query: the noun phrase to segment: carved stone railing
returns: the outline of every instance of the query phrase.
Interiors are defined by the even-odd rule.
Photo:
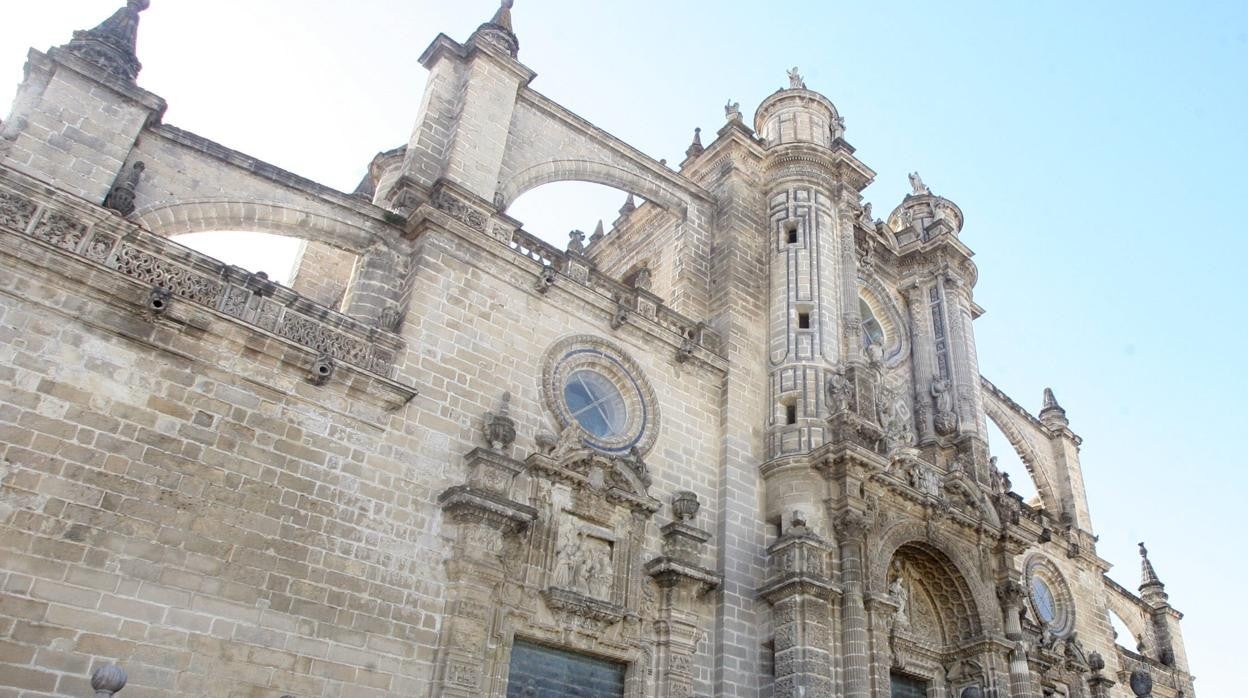
[[[630,287],[592,267],[587,258],[560,250],[522,229],[516,228],[501,238],[513,251],[538,263],[556,270],[567,278],[581,283],[603,296],[615,300],[624,313],[616,315],[620,322],[625,322],[627,315],[638,314],[680,337],[681,341],[687,341],[719,356],[722,351],[718,335],[703,323],[697,322],[664,305],[661,298],[647,291]],[[583,273],[578,273],[571,267],[579,265],[568,261],[573,256],[579,258]]]
[[[518,228],[512,231],[509,246],[515,251],[543,265],[557,268],[563,257],[563,252],[523,230]]]
[[[149,232],[118,217],[78,202],[65,201],[42,185],[21,183],[19,175],[0,171],[0,229],[32,239],[152,287],[154,298],[189,302],[212,309],[272,333],[329,358],[387,378],[391,377],[401,345],[399,338],[316,303],[286,287],[269,281],[266,277],[224,263]]]
[[[1119,681],[1124,684],[1129,683],[1129,677],[1136,671],[1147,673],[1157,685],[1165,686],[1177,695],[1182,691],[1186,692],[1191,684],[1191,677],[1181,670],[1166,665],[1119,645],[1115,645],[1119,660]]]

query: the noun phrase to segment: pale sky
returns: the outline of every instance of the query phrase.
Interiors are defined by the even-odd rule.
[[[1243,193],[1248,134],[1248,2],[1005,3],[660,1],[520,0],[513,13],[523,62],[539,73],[533,87],[654,157],[679,163],[696,125],[711,135],[723,122],[722,105],[731,97],[749,117],[762,98],[786,84],[785,69],[799,65],[809,87],[829,96],[847,121],[847,139],[879,177],[866,193],[878,217],[887,214],[909,189],[905,173],[917,169],[935,192],[953,199],[967,215],[962,239],[976,251],[981,276],[974,297],[989,312],[975,324],[982,373],[1030,410],[1039,410],[1042,388],[1052,386],[1084,443],[1081,456],[1101,555],[1117,567],[1110,574],[1133,590],[1138,584],[1137,541],[1145,540],[1175,606],[1187,614],[1182,628],[1201,696],[1238,696],[1239,631],[1248,621],[1237,592],[1248,571],[1242,549],[1246,458],[1228,439],[1244,432],[1245,352]],[[168,122],[338,189],[353,190],[374,153],[406,143],[426,77],[416,58],[440,30],[461,41],[496,9],[492,1],[154,0],[140,28],[141,85],[169,100]],[[15,4],[0,27],[0,105],[9,103],[29,46],[46,49],[111,14],[121,0],[61,0]],[[550,185],[522,197],[511,210],[531,230],[562,246],[568,230],[612,220],[625,195],[590,185]],[[280,247],[231,261],[280,275]],[[1027,478],[1001,438],[991,444],[1022,491]],[[228,243],[212,253],[226,256],[260,247]]]

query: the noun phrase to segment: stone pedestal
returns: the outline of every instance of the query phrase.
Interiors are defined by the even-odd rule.
[[[655,580],[661,591],[659,616],[655,623],[657,686],[656,698],[687,698],[693,695],[693,660],[700,631],[699,616],[694,610],[699,598],[720,585],[722,580],[719,575],[701,566],[702,551],[712,535],[688,523],[696,514],[698,507],[697,499],[691,492],[681,492],[673,500],[673,510],[682,518],[661,527],[664,554],[649,561],[645,566],[646,573]]]
[[[499,453],[485,449],[475,449],[466,458],[469,471],[468,484],[454,486],[444,491],[438,499],[447,521],[456,527],[452,558],[448,564],[448,575],[452,590],[442,633],[438,676],[433,695],[466,698],[483,695],[486,678],[493,672],[487,640],[493,630],[494,612],[490,600],[506,575],[503,559],[507,547],[518,545],[513,534],[527,528],[536,518],[536,509],[509,498],[513,477],[523,468],[523,464]]]
[[[774,642],[774,695],[778,698],[831,698],[834,688],[832,674],[832,603],[839,592],[829,576],[831,547],[803,525],[794,526],[768,549],[770,572],[768,581],[758,592],[772,607]]]

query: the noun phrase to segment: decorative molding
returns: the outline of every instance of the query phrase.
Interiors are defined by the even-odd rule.
[[[13,187],[17,182],[0,182],[0,226],[152,287],[164,289],[172,298],[207,307],[308,348],[316,355],[323,355],[385,378],[391,375],[402,344],[397,337],[318,304],[286,288],[145,231],[114,216],[93,216],[70,204],[61,205],[54,194],[38,195]]]

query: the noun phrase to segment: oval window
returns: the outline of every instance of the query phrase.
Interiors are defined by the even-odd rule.
[[[873,345],[880,345],[883,349],[884,333],[882,326],[876,318],[869,305],[864,300],[860,298],[861,331],[862,345],[864,349]]]
[[[1046,582],[1038,577],[1033,577],[1031,581],[1033,602],[1038,616],[1045,624],[1052,624],[1056,619],[1056,602],[1052,592]]]

